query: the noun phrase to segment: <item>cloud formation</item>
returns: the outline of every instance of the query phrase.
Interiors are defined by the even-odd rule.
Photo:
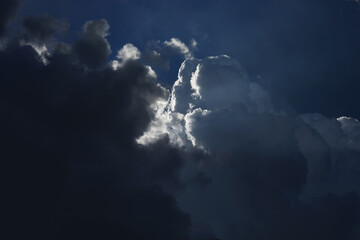
[[[193,58],[192,53],[189,49],[186,44],[183,43],[180,39],[176,38],[172,38],[168,41],[164,41],[164,44],[169,47],[172,48],[182,54],[186,58]]]
[[[127,44],[126,44],[118,51],[117,58],[122,60],[123,61],[132,60],[136,60],[140,58],[141,54],[138,48],[136,48],[133,44],[129,43]]]
[[[3,148],[0,154],[3,164],[5,184],[3,192],[6,209],[2,214],[6,221],[5,229],[15,239],[34,237],[38,239],[111,239],[202,240],[209,239],[236,240],[340,239],[355,240],[360,238],[360,125],[357,119],[349,117],[328,118],[319,113],[306,113],[298,114],[284,110],[261,83],[252,79],[238,61],[226,55],[215,56],[197,59],[185,44],[177,38],[157,43],[142,54],[138,48],[128,42],[118,53],[117,60],[109,61],[111,49],[108,39],[110,27],[107,21],[102,19],[85,22],[79,37],[73,43],[47,41],[63,30],[63,23],[50,17],[29,17],[24,22],[24,32],[14,36],[6,47],[0,51],[0,112],[0,143]],[[170,89],[166,89],[157,82],[157,75],[150,67],[142,63],[147,55],[153,62],[166,63],[166,49],[182,54],[185,59],[178,72],[178,78]],[[11,13],[15,5],[7,3],[7,8]],[[8,25],[8,18],[0,24]]]
[[[81,35],[77,41],[73,44],[72,49],[73,52],[77,57],[80,62],[86,66],[93,68],[107,63],[107,59],[111,52],[111,48],[109,43],[106,38],[109,34],[108,32],[110,27],[108,23],[104,18],[99,20],[86,22],[83,28]]]
[[[360,220],[358,215],[360,203],[359,190],[360,182],[358,161],[360,156],[358,130],[360,125],[356,119],[345,117],[329,119],[319,114],[307,114],[295,115],[288,113],[275,105],[267,91],[258,83],[251,80],[238,62],[226,55],[201,59],[188,59],[184,61],[179,71],[178,79],[174,84],[169,104],[164,107],[149,126],[149,130],[140,139],[141,144],[148,144],[165,135],[169,135],[171,144],[187,149],[200,148],[207,157],[187,162],[183,169],[181,177],[184,182],[193,182],[177,196],[180,206],[191,215],[194,227],[192,235],[205,238],[236,239],[338,239],[342,237],[346,239],[357,239],[359,235]],[[207,179],[206,184],[202,186],[201,179]]]
[[[153,102],[168,98],[168,92],[157,84],[154,74],[148,67],[134,61],[129,60],[116,69],[111,68],[107,61],[111,49],[106,39],[110,27],[105,20],[94,20],[85,23],[82,34],[73,44],[58,42],[46,54],[47,65],[42,62],[34,46],[21,44],[21,35],[13,40],[11,45],[0,52],[1,94],[0,106],[1,116],[0,124],[2,149],[0,156],[2,160],[6,185],[3,191],[6,210],[1,214],[6,221],[4,234],[14,238],[35,237],[39,239],[157,239],[188,239],[188,230],[190,226],[190,217],[180,210],[174,198],[169,194],[182,187],[177,176],[182,163],[181,152],[169,145],[166,139],[145,148],[136,144],[135,139],[143,133],[154,115],[152,108]],[[45,36],[48,31],[40,27],[37,32],[36,36]],[[37,21],[47,20],[40,17]]]

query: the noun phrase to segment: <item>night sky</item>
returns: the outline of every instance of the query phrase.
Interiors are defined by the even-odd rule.
[[[0,141],[2,220],[0,239],[173,240],[360,240],[360,70],[360,2],[355,0],[114,0],[0,0]]]

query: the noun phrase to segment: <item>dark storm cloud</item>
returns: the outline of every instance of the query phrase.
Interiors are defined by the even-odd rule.
[[[35,45],[23,45],[23,34],[12,40],[4,50],[0,51],[0,136],[2,168],[5,186],[3,192],[6,210],[1,213],[8,223],[4,226],[12,239],[35,237],[39,239],[107,239],[202,240],[206,239],[239,240],[274,240],[303,239],[356,240],[360,238],[360,131],[360,124],[356,119],[347,117],[335,119],[318,114],[294,114],[283,110],[279,99],[274,100],[270,93],[276,92],[286,99],[297,98],[286,87],[299,86],[290,80],[281,88],[281,80],[275,81],[271,92],[250,77],[236,60],[225,55],[194,60],[191,52],[177,39],[149,46],[142,55],[132,43],[123,48],[122,62],[113,67],[108,61],[111,50],[108,40],[109,25],[105,19],[86,22],[78,38],[72,43],[55,42],[40,56]],[[187,17],[200,20],[205,16],[206,29],[218,37],[208,46],[221,45],[218,49],[245,55],[251,70],[258,69],[272,78],[281,74],[311,72],[310,83],[319,73],[316,56],[328,57],[333,61],[339,52],[326,55],[310,52],[317,49],[323,54],[328,48],[320,44],[326,31],[336,40],[335,31],[321,29],[328,24],[313,23],[321,7],[328,9],[319,15],[320,23],[330,10],[343,9],[345,18],[353,16],[344,1],[315,1],[307,3],[294,0],[271,2],[251,3],[242,1],[229,7],[218,3],[206,6],[202,2],[174,1],[179,9],[195,10],[200,16],[189,11],[181,20]],[[169,92],[158,84],[150,67],[142,65],[141,61],[168,68],[170,56],[176,52],[188,57],[179,70],[179,79],[174,85],[169,99]],[[53,36],[60,26],[47,23],[58,20],[35,17],[37,23],[26,33],[40,40]],[[249,18],[253,21],[240,24],[239,30],[229,29],[235,23],[232,11],[242,20]],[[202,12],[204,8],[212,13],[226,12],[221,21]],[[142,145],[137,144],[137,139],[147,133],[150,125],[154,127]],[[313,101],[311,94],[309,99],[299,98],[304,107]],[[346,101],[335,99],[340,102],[332,111],[336,114]],[[354,26],[343,29],[343,34],[356,33]],[[135,32],[145,30],[149,25],[132,26]],[[354,60],[351,50],[345,48],[346,59]],[[301,48],[293,48],[295,38],[304,43]],[[325,67],[336,76],[344,71]],[[339,84],[334,77],[328,81],[333,88]],[[156,10],[153,2],[144,4],[139,5]],[[303,14],[303,9],[313,9],[309,13],[309,21]],[[159,102],[171,103],[163,109],[155,104]],[[344,22],[338,23],[334,20],[333,24],[339,31]],[[230,32],[234,39],[224,38]],[[352,105],[348,107],[354,114],[356,110]],[[330,14],[324,23],[331,22]],[[157,26],[170,25],[169,21]],[[314,95],[320,90],[313,88]],[[183,28],[174,28],[177,33]],[[174,10],[165,14],[176,14]]]
[[[83,31],[80,37],[73,46],[73,51],[78,57],[81,62],[87,66],[91,67],[95,67],[99,65],[107,63],[107,59],[111,52],[110,44],[105,37],[109,35],[108,31],[109,29],[109,25],[107,21],[103,19],[100,20],[87,22],[84,26]]]
[[[5,187],[2,192],[5,202],[6,210],[2,212],[2,216],[7,223],[3,238],[10,239],[28,238],[49,239],[188,239],[189,217],[178,208],[175,199],[167,193],[179,189],[181,185],[177,177],[182,161],[180,151],[168,145],[167,139],[146,148],[140,146],[135,143],[135,138],[141,135],[153,117],[152,103],[157,100],[167,98],[168,92],[156,84],[156,79],[149,73],[149,69],[137,62],[129,60],[115,70],[105,63],[110,50],[106,37],[110,28],[105,20],[87,21],[80,37],[74,44],[58,43],[46,56],[47,60],[46,65],[41,61],[37,52],[29,45],[19,45],[15,38],[5,50],[0,52],[0,70],[1,74],[0,101],[1,118],[0,125],[1,158]],[[40,27],[33,36],[42,38],[48,35],[47,29],[41,28],[48,25],[48,18],[37,18],[36,27]]]
[[[63,35],[67,33],[69,26],[69,24],[64,20],[60,20],[56,19],[51,16],[47,15],[43,15],[41,16],[31,16],[27,17],[23,20],[22,25],[26,33],[28,38],[31,40],[39,41],[43,42],[43,41],[47,40],[55,34],[59,34]]]
[[[2,0],[0,4],[0,37],[3,35],[8,24],[11,19],[15,14],[16,11],[20,4],[20,0]]]

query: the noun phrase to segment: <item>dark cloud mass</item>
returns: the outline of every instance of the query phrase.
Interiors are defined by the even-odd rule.
[[[118,49],[117,60],[111,61],[112,53],[109,41],[110,25],[105,19],[87,21],[72,42],[63,42],[60,36],[68,31],[69,25],[66,21],[43,15],[25,17],[19,31],[7,35],[5,30],[18,5],[19,1],[2,1],[0,5],[0,37],[7,37],[6,44],[0,48],[0,151],[3,201],[1,215],[4,221],[1,239],[62,239],[183,240],[360,240],[360,123],[356,118],[341,116],[330,118],[319,113],[294,112],[292,104],[286,106],[274,95],[275,91],[259,80],[254,80],[237,60],[226,55],[196,58],[192,49],[178,38],[173,37],[163,41],[150,41],[141,51],[130,42]],[[169,69],[174,53],[185,59],[179,68],[178,77],[170,90],[162,87],[149,64],[160,69]]]
[[[90,21],[85,24],[83,31],[80,37],[77,41],[73,46],[73,50],[74,52],[82,63],[90,67],[95,67],[101,64],[105,64],[109,55],[111,52],[110,46],[108,42],[105,37],[108,35],[109,25],[106,20],[102,19],[97,21]]]
[[[60,44],[53,50],[46,66],[41,62],[37,53],[31,46],[19,46],[16,42],[0,53],[1,91],[1,155],[4,181],[6,186],[2,193],[6,197],[4,205],[6,209],[1,216],[6,219],[7,239],[16,239],[32,237],[40,239],[187,239],[187,230],[189,226],[189,217],[178,208],[174,198],[165,193],[161,188],[175,189],[179,187],[176,177],[181,161],[179,151],[169,146],[166,140],[145,149],[135,144],[135,138],[143,132],[153,115],[150,105],[156,100],[167,97],[167,92],[156,84],[148,69],[138,63],[129,61],[117,70],[104,66],[100,69],[100,64],[104,65],[109,49],[105,38],[108,26],[105,20],[86,22],[83,33],[73,46]],[[36,21],[47,20],[47,18],[40,18]]]

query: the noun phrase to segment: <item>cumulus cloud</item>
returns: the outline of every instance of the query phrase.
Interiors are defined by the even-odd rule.
[[[197,59],[189,59],[185,60],[180,68],[178,75],[178,79],[173,85],[171,98],[169,101],[169,106],[164,106],[161,110],[162,114],[159,115],[158,119],[164,118],[167,119],[172,119],[172,115],[176,115],[181,116],[182,121],[176,121],[178,125],[171,121],[167,124],[163,119],[162,130],[158,132],[158,137],[167,132],[173,142],[183,143],[184,146],[189,139],[193,144],[197,142],[192,135],[192,127],[193,118],[215,111],[221,111],[226,108],[232,107],[242,109],[251,113],[274,113],[274,111],[271,100],[266,91],[257,83],[250,81],[245,71],[237,61],[225,55],[216,57],[209,57],[203,60]],[[181,134],[171,129],[182,129],[187,134]],[[149,133],[145,133],[143,136],[150,140]],[[152,135],[151,139],[156,140],[156,135]],[[157,125],[155,119],[153,125]],[[184,140],[183,136],[187,136]],[[152,130],[153,133],[157,131]]]
[[[170,90],[157,83],[157,75],[151,67],[142,64],[140,51],[131,44],[126,44],[118,53],[118,60],[108,61],[112,49],[107,39],[110,27],[105,19],[87,21],[78,37],[72,44],[55,41],[49,46],[47,40],[56,36],[57,27],[47,23],[58,21],[35,17],[37,24],[27,27],[0,52],[0,108],[2,115],[0,122],[2,150],[0,154],[3,164],[6,185],[3,191],[6,209],[2,214],[6,221],[5,229],[16,239],[32,236],[42,239],[114,239],[199,240],[219,238],[223,240],[252,239],[286,240],[291,239],[341,239],[354,240],[360,238],[360,163],[360,123],[352,117],[328,118],[318,113],[293,114],[283,110],[277,104],[264,86],[250,78],[238,61],[226,55],[196,59],[185,44],[174,38],[163,43],[168,49],[175,50],[184,55],[185,61],[181,64],[177,79]],[[162,47],[150,50],[158,61],[163,57]],[[39,45],[29,42],[30,36],[43,44]]]
[[[221,239],[314,239],[323,238],[336,239],[340,236],[346,236],[346,239],[355,239],[359,236],[357,231],[360,221],[356,214],[359,210],[360,197],[358,195],[360,183],[359,170],[358,128],[359,124],[356,119],[341,117],[337,119],[329,119],[319,114],[303,114],[296,116],[287,113],[275,105],[266,89],[256,82],[251,80],[242,66],[235,60],[225,55],[198,59],[186,59],[179,69],[178,80],[174,83],[168,105],[164,107],[150,125],[152,127],[141,137],[146,140],[139,143],[146,145],[165,135],[169,136],[170,142],[175,146],[187,149],[199,148],[207,157],[187,162],[182,172],[181,179],[185,182],[191,182],[186,189],[176,195],[181,207],[191,214],[193,223],[197,226],[204,226],[208,230],[193,229],[193,236],[219,237]],[[200,171],[202,178],[208,179],[206,186],[192,182]],[[340,210],[343,214],[331,222],[327,216],[335,216]],[[345,204],[354,203],[350,214]],[[346,221],[345,225],[339,224]]]

